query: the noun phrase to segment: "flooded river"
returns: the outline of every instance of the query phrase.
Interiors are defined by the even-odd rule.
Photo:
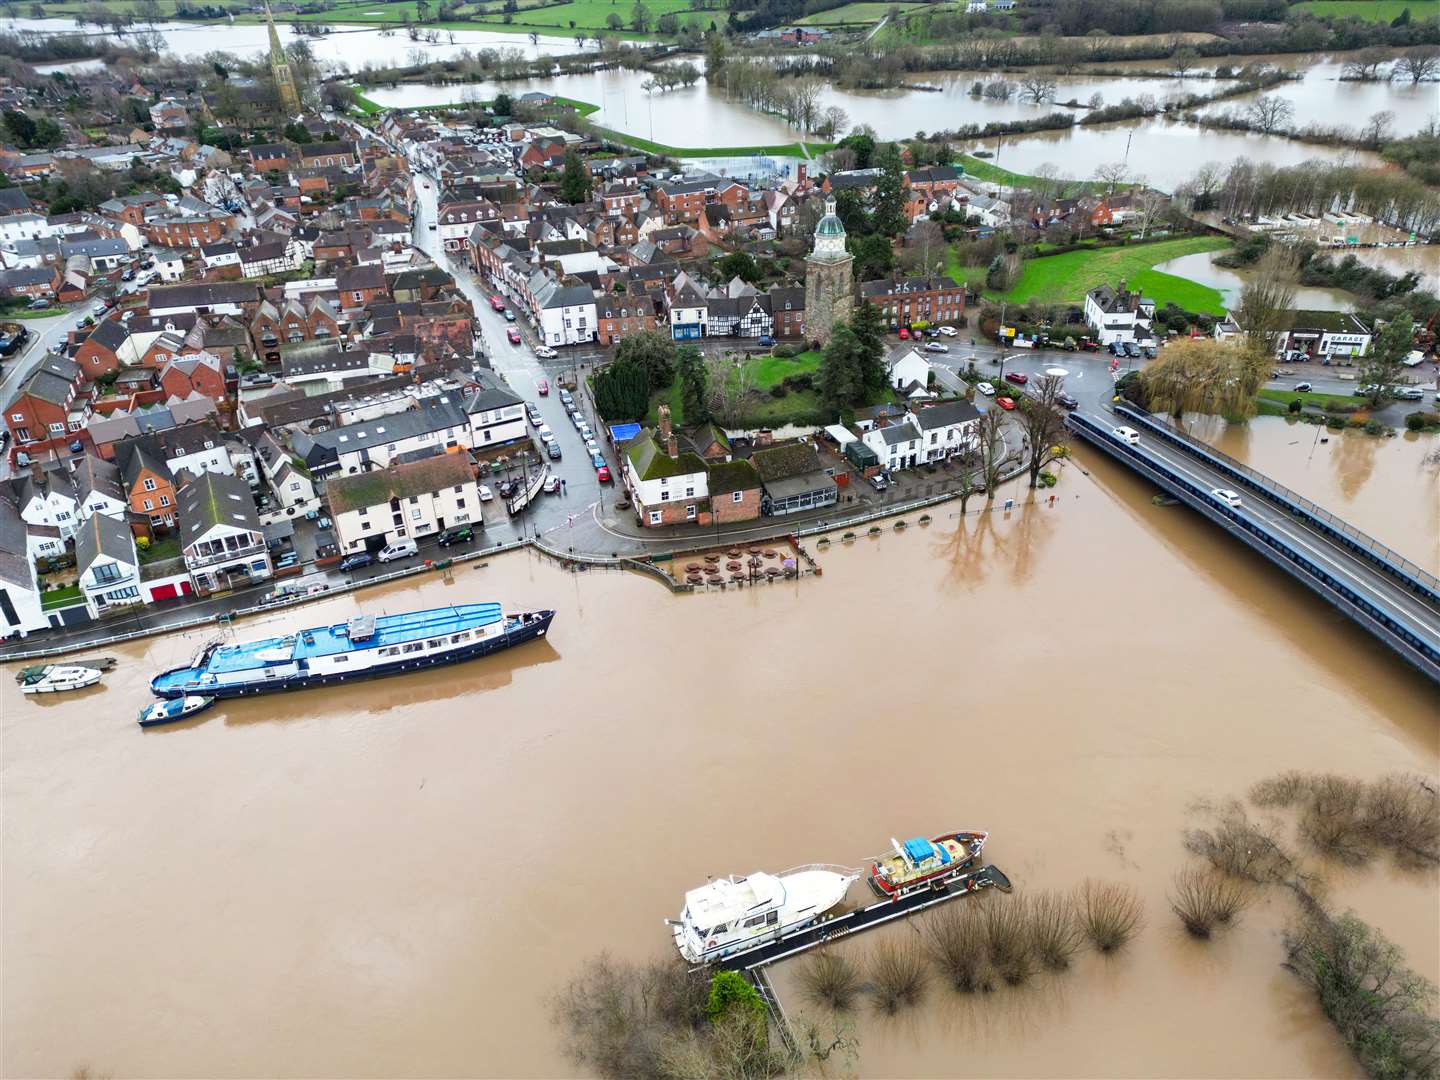
[[[993,831],[987,854],[1023,887],[1068,887],[1089,874],[1132,883],[1143,895],[1150,924],[1126,957],[1037,984],[1036,994],[963,1004],[947,992],[892,1023],[861,1012],[859,1070],[866,1075],[1346,1076],[1354,1069],[1318,1011],[1279,968],[1281,909],[1252,909],[1234,934],[1205,951],[1181,942],[1164,909],[1192,799],[1230,797],[1279,768],[1334,769],[1369,778],[1391,770],[1440,771],[1433,688],[1319,602],[1184,509],[1153,507],[1150,486],[1084,449],[1064,472],[1054,509],[1028,506],[959,522],[942,506],[933,525],[817,552],[825,577],[738,593],[675,598],[650,580],[610,571],[573,575],[526,553],[241,624],[241,635],[346,617],[358,605],[387,612],[484,597],[560,610],[549,641],[441,672],[223,705],[187,724],[143,733],[131,722],[150,674],[196,648],[199,636],[169,636],[107,650],[123,660],[98,689],[50,702],[25,699],[0,678],[3,823],[3,1070],[6,1076],[64,1076],[81,1063],[121,1076],[551,1076],[573,1073],[546,1015],[545,997],[591,952],[639,959],[668,950],[664,919],[707,876],[816,861],[855,863],[896,836],[969,825]],[[1377,441],[1367,464],[1335,440],[1302,466],[1284,421],[1261,420],[1247,439],[1221,439],[1418,559],[1434,558],[1436,474],[1420,463],[1434,439]],[[1339,884],[1339,897],[1385,928],[1427,977],[1440,976],[1440,916],[1434,879],[1402,878],[1382,866]]]

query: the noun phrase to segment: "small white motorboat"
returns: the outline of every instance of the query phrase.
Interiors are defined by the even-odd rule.
[[[96,684],[100,679],[103,673],[95,668],[73,665],[42,665],[25,669],[20,673],[19,680],[20,689],[27,694],[62,692],[81,689]]]
[[[216,697],[191,695],[180,698],[157,701],[140,710],[137,720],[140,726],[147,727],[163,725],[185,719],[211,707],[216,701]]]

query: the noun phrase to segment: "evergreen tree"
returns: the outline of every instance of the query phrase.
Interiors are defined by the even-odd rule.
[[[884,316],[879,307],[862,298],[858,303],[849,321],[849,327],[856,340],[859,369],[861,382],[867,394],[877,393],[885,386],[887,374],[885,360],[886,349]]]
[[[566,151],[563,173],[561,179],[561,197],[564,201],[573,205],[590,201],[592,180],[589,170],[574,149]]]
[[[893,143],[876,152],[873,160],[883,170],[876,183],[873,205],[872,219],[876,231],[887,237],[899,236],[906,230],[908,223],[905,206],[906,202],[903,165],[898,151]]]
[[[649,409],[650,389],[649,376],[642,366],[632,361],[616,361],[597,373],[594,380],[596,410],[608,421],[615,422],[639,420]]]
[[[656,390],[669,386],[673,380],[676,349],[674,342],[664,333],[647,330],[623,337],[616,351],[616,363],[634,363],[646,373],[650,390]]]
[[[854,332],[847,323],[840,323],[835,327],[830,343],[826,346],[817,375],[817,385],[823,401],[831,408],[838,410],[854,404],[863,398],[864,390],[858,344]]]
[[[679,383],[684,421],[688,424],[697,424],[709,419],[709,410],[707,404],[707,374],[703,356],[696,346],[684,346],[677,351],[676,358],[677,379]]]

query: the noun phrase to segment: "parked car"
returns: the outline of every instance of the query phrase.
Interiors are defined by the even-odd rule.
[[[596,473],[598,482],[607,483],[611,481],[611,474],[608,466],[602,466],[598,468]]]
[[[76,439],[69,442],[69,448],[71,452],[77,454],[83,452],[84,448],[84,444],[82,440]]]
[[[1155,359],[1158,355],[1158,351],[1156,347],[1152,345],[1148,345],[1143,347],[1144,356],[1149,359]]]
[[[518,346],[521,342],[521,335],[516,327],[512,326],[507,329],[507,338],[510,343]]]
[[[1125,342],[1123,345],[1125,355],[1130,358],[1140,358],[1142,354],[1138,345],[1133,342]]]
[[[1072,410],[1078,407],[1078,401],[1073,397],[1067,393],[1062,392],[1056,395],[1056,401],[1064,408],[1068,410]]]
[[[542,490],[548,494],[560,493],[561,489],[561,481],[559,477],[552,476],[547,478],[542,486]]]
[[[554,439],[553,431],[547,424],[541,423],[537,429],[537,434],[543,441],[547,442]]]
[[[369,552],[358,552],[344,557],[338,567],[343,572],[348,572],[372,564],[375,560]]]
[[[537,345],[534,350],[535,356],[545,359],[552,359],[557,357],[558,353],[554,348],[544,345]]]
[[[576,411],[572,411],[570,415],[573,424],[578,428],[586,423],[583,416],[578,410]]]
[[[945,336],[950,337],[958,336],[958,332],[956,328],[947,325],[939,327],[939,333]]]
[[[585,442],[586,448],[592,455],[597,455],[600,453],[598,443],[592,438],[587,438]]]
[[[1098,342],[1086,337],[1082,337],[1079,342],[1079,348],[1084,351],[1096,352],[1100,351],[1101,346]]]
[[[948,353],[950,348],[946,345],[935,341],[926,342],[925,348],[927,351],[939,353]]]
[[[1006,373],[1004,377],[1006,381],[1010,382],[1017,385],[1026,385],[1028,382],[1028,376],[1021,372],[1012,371]]]
[[[469,525],[459,525],[445,530],[440,533],[437,542],[439,547],[447,547],[455,544],[470,543],[474,537],[473,528]]]
[[[1421,388],[1412,386],[1396,387],[1393,392],[1397,399],[1412,401],[1419,401],[1424,399],[1424,392]]]
[[[770,336],[766,335],[758,338],[758,344],[763,347],[772,347],[776,344],[776,340]]]
[[[433,222],[428,224],[428,231],[436,231],[437,227],[436,223]]]
[[[877,492],[886,490],[888,485],[883,476],[877,474],[868,478],[868,482]]]
[[[1125,354],[1124,348],[1121,343],[1117,342],[1111,342],[1108,346],[1108,350],[1116,357],[1124,358]]]
[[[591,453],[592,466],[598,470],[606,467],[606,462],[602,455],[597,451]]]
[[[553,441],[546,444],[546,449],[548,456],[551,460],[559,460],[563,457],[558,442]]]
[[[568,408],[573,405],[573,396],[570,391],[562,387],[558,392],[558,396],[561,402]]]
[[[28,310],[42,310],[50,307],[51,303],[48,299],[42,298],[36,298],[27,305]]]
[[[513,311],[507,308],[503,313],[505,321],[513,323],[516,317]]]
[[[995,390],[994,386],[988,382],[981,382],[976,385],[976,390],[983,395],[988,396],[994,396]]]
[[[1007,396],[1001,396],[996,398],[996,402],[1002,409],[1009,410],[1015,409],[1015,403],[1013,399]]]
[[[378,553],[378,558],[381,563],[386,563],[413,556],[418,554],[418,545],[414,539],[403,539],[385,547]]]
[[[901,340],[908,340],[910,337],[910,333],[908,327],[900,327],[898,331],[898,335]]]
[[[488,486],[481,484],[478,489],[479,498],[482,503],[490,501],[494,498],[493,493]]]
[[[1301,382],[1294,385],[1294,391],[1302,393],[1312,391],[1312,384],[1308,382]]]
[[[1238,508],[1242,505],[1240,495],[1233,490],[1216,488],[1210,491],[1211,496],[1228,506],[1234,508]]]
[[[489,298],[489,303],[493,310],[497,312],[502,312],[506,310],[506,304],[502,297],[498,295],[494,295]]]
[[[542,396],[549,396],[550,387],[547,379],[541,377],[537,382],[537,391]]]

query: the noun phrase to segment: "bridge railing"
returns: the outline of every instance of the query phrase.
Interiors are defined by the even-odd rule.
[[[1116,458],[1130,463],[1136,470],[1164,487],[1256,549],[1275,559],[1291,573],[1309,583],[1348,614],[1389,640],[1412,662],[1433,678],[1440,677],[1440,646],[1418,632],[1421,627],[1340,579],[1285,539],[1228,506],[1216,502],[1204,486],[1179,473],[1158,458],[1118,438],[1109,426],[1073,412],[1066,420],[1072,428]]]
[[[1117,413],[1143,423],[1150,430],[1170,442],[1199,457],[1209,459],[1216,469],[1247,487],[1262,492],[1306,518],[1317,528],[1379,568],[1408,577],[1433,602],[1440,602],[1440,578],[1395,551],[1304,496],[1280,484],[1264,474],[1195,439],[1140,407],[1126,403],[1117,406]]]

